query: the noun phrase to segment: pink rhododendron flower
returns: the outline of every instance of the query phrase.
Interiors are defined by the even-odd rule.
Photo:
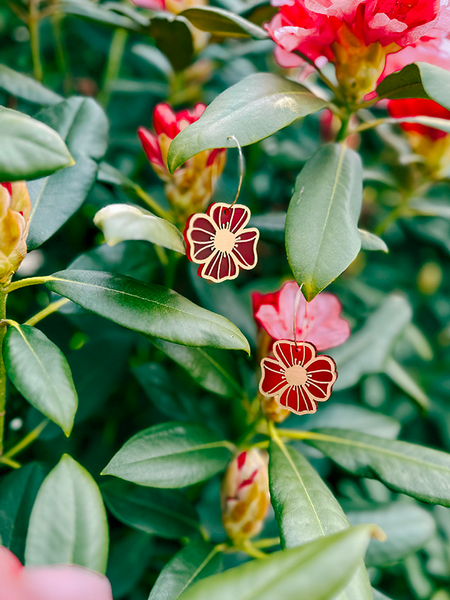
[[[377,82],[385,75],[386,56],[395,53],[408,46],[416,43],[431,32],[439,32],[437,37],[443,37],[450,18],[447,0],[277,0],[273,0],[273,5],[280,6],[280,10],[265,27],[279,47],[275,54],[277,61],[284,67],[300,66],[302,58],[290,53],[297,51],[316,62],[324,59],[335,63],[338,81],[349,98],[358,99],[373,90]]]
[[[297,329],[296,336],[298,340],[311,342],[320,351],[339,345],[345,342],[350,335],[350,328],[348,322],[341,317],[342,306],[337,297],[329,293],[321,293],[308,304],[303,295],[300,295],[297,313]],[[294,340],[293,326],[296,295],[299,288],[295,281],[291,281],[284,284],[279,292],[264,295],[257,292],[252,294],[254,318],[273,340]]]
[[[254,268],[257,262],[256,248],[259,237],[259,231],[255,228],[245,228],[250,218],[250,211],[246,206],[237,204],[230,208],[228,204],[222,203],[214,203],[209,206],[206,214],[195,214],[190,217],[186,225],[184,234],[189,260],[200,265],[198,272],[199,276],[215,282],[234,279],[238,276],[240,268],[247,270]]]
[[[201,152],[188,160],[171,175],[167,167],[167,156],[170,144],[177,135],[190,124],[198,120],[206,108],[204,104],[199,103],[191,110],[185,110],[175,113],[168,104],[162,103],[155,107],[153,115],[154,133],[143,127],[138,128],[138,133],[144,150],[153,168],[159,177],[166,183],[165,192],[168,200],[180,217],[180,222],[185,222],[188,216],[195,212],[204,210],[211,198],[218,178],[222,172],[226,162],[226,149],[214,149]]]
[[[277,403],[282,407],[298,415],[317,412],[318,403],[328,400],[331,394],[333,385],[337,378],[336,367],[333,359],[327,356],[316,356],[316,349],[312,344],[306,343],[297,344],[293,342],[283,340],[275,342],[273,349],[274,358],[268,357],[262,360],[262,375],[259,387],[261,394],[270,397],[274,396]]]
[[[14,554],[4,547],[0,547],[0,600],[112,600],[112,593],[110,584],[107,578],[85,568],[73,565],[59,565],[28,567],[23,567]]]

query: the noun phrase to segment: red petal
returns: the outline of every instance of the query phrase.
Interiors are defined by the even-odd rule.
[[[316,349],[314,345],[310,343],[306,342],[299,342],[296,346],[294,352],[294,356],[296,363],[301,365],[307,367],[311,360],[315,359],[316,353]]]
[[[317,411],[317,404],[314,400],[310,399],[301,387],[295,386],[291,386],[280,395],[279,399],[277,398],[278,403],[283,407],[297,414],[313,413]]]
[[[233,279],[237,277],[238,273],[237,267],[231,255],[222,253],[216,250],[215,253],[209,260],[202,270],[201,275],[204,278],[216,282],[220,282],[229,279]]]
[[[285,341],[287,340],[276,341],[273,347],[273,352],[277,360],[286,367],[290,367],[294,365],[293,347],[295,346],[295,342]]]
[[[281,391],[287,384],[284,374],[286,369],[277,361],[271,358],[265,358],[261,361],[262,375],[259,386],[259,388],[262,394],[268,396],[272,396]]]
[[[251,269],[255,267],[257,262],[257,257],[256,248],[259,237],[259,231],[255,229],[246,229],[238,236],[238,240],[232,251],[236,258],[240,267],[244,269]]]
[[[215,235],[216,230],[214,225],[206,215],[202,214],[193,214],[188,220],[183,234],[186,242],[187,250],[187,255],[190,260],[198,264],[206,261],[215,251],[214,242],[210,239]]]
[[[311,362],[307,369],[309,377],[306,386],[309,393],[315,400],[324,401],[328,399],[332,392],[332,387],[337,378],[334,360],[327,356],[321,356]]]
[[[12,193],[12,186],[10,182],[2,182],[0,185],[1,185],[6,188],[10,195],[11,197]]]
[[[175,138],[179,131],[177,123],[177,117],[169,105],[165,103],[160,103],[155,108],[153,114],[153,120],[154,128],[157,134],[165,133],[171,139]]]
[[[162,157],[158,140],[157,136],[149,131],[148,129],[141,127],[138,129],[138,133],[141,143],[149,161],[158,165],[165,167]]]

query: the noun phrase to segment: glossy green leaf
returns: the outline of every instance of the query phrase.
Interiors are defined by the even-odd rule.
[[[386,533],[387,539],[384,543],[374,540],[370,542],[366,556],[366,562],[368,566],[378,566],[397,562],[406,556],[422,548],[436,531],[436,523],[429,511],[425,510],[415,503],[397,502],[389,505],[348,512],[348,518],[352,526],[362,523],[373,523],[377,525]]]
[[[135,20],[107,8],[99,4],[86,0],[59,0],[59,10],[66,14],[82,17],[82,18],[102,24],[109,27],[119,27],[131,31],[139,31],[141,28],[141,24]],[[150,22],[147,19],[146,24]]]
[[[220,8],[210,6],[206,7],[200,7],[189,8],[185,10],[180,14],[189,20],[196,28],[219,36],[232,37],[251,37],[257,39],[267,39],[269,36],[265,30],[237,14]]]
[[[431,98],[446,108],[450,110],[450,74],[447,70],[428,63],[420,62],[408,65],[398,72],[393,73],[385,78],[377,87],[377,92],[378,96],[392,99],[411,98]]]
[[[9,549],[23,562],[24,558],[25,543],[31,511],[38,491],[44,479],[44,473],[41,467],[36,463],[30,463],[8,474],[1,479],[0,486],[0,540],[2,545]]]
[[[450,454],[410,443],[380,438],[363,433],[342,429],[323,428],[313,431],[314,437],[304,441],[317,448],[339,465],[348,471],[358,476],[378,479],[393,490],[409,495],[428,503],[450,506]]]
[[[303,86],[272,73],[258,73],[245,78],[219,95],[207,108],[199,120],[187,127],[175,138],[170,147],[168,155],[168,166],[172,172],[192,156],[206,149],[236,146],[234,142],[227,139],[234,135],[242,146],[254,143],[271,135],[301,117],[324,108],[327,103],[313,94]]]
[[[200,526],[197,513],[191,503],[180,493],[173,490],[161,490],[143,486],[120,480],[114,480],[102,485],[102,490],[107,506],[114,516],[127,525],[136,529],[170,539],[179,539],[183,537],[198,537]]]
[[[418,384],[405,369],[392,358],[391,358],[385,363],[384,371],[389,378],[401,389],[417,403],[420,408],[427,411],[430,407],[430,399]]]
[[[389,357],[395,342],[410,322],[412,318],[412,308],[407,298],[396,293],[387,296],[377,310],[368,317],[363,327],[349,338],[345,344],[329,352],[336,362],[339,376],[334,388],[336,390],[345,389],[357,383],[363,375],[382,372]]]
[[[164,568],[161,572],[150,593],[149,600],[175,600],[191,585],[202,579],[218,572],[221,568],[221,556],[212,544],[199,540],[190,542],[187,546],[177,553],[174,557]]]
[[[0,107],[0,138],[2,142],[0,146],[0,181],[15,181],[25,179],[31,179],[44,176],[74,164],[73,159],[66,145],[59,135],[53,129],[34,119],[17,111]]]
[[[68,270],[53,274],[52,279],[45,284],[51,291],[66,297],[85,308],[130,329],[170,341],[191,346],[200,346],[221,347],[227,349],[241,349],[249,352],[248,342],[241,332],[227,319],[201,308],[173,291],[158,285],[146,284],[127,277],[96,271]]]
[[[169,60],[172,66],[175,71],[181,71],[186,68],[191,64],[194,53],[194,46],[191,32],[189,28],[187,20],[180,16],[168,12],[166,13],[158,13],[153,16],[148,30],[149,34],[154,40],[157,47]]]
[[[29,250],[39,246],[55,233],[81,206],[95,181],[98,169],[97,161],[101,159],[107,147],[108,123],[105,113],[93,99],[82,97],[73,97],[38,113],[37,118],[57,131],[65,141],[76,162],[74,166],[53,175],[28,183],[32,207],[30,219],[30,230],[27,242]]]
[[[77,564],[101,573],[105,572],[108,553],[108,529],[105,511],[99,488],[89,473],[78,463],[65,453],[57,465],[46,478],[39,491],[32,511],[26,544],[25,557],[27,566],[58,564]]]
[[[389,598],[384,594],[373,588],[372,587],[373,596],[373,600],[392,600]]]
[[[158,545],[151,534],[147,534],[136,530],[126,531],[124,536],[113,545],[110,553],[106,575],[111,584],[114,599],[117,600],[127,596],[134,589],[149,570],[151,561],[158,549]]]
[[[5,91],[9,94],[32,103],[44,106],[57,104],[63,100],[63,97],[46,87],[34,79],[12,69],[5,65],[0,65],[0,89]]]
[[[344,271],[357,256],[361,247],[361,239],[357,226],[362,203],[362,168],[360,156],[343,145],[329,144],[324,146],[307,162],[297,179],[293,196],[290,202],[286,222],[286,247],[288,259],[294,275],[299,285],[303,284],[303,291],[307,300],[310,301],[323,289]]]
[[[94,216],[94,224],[103,231],[107,244],[111,246],[123,241],[134,240],[144,240],[183,254],[186,253],[185,244],[182,233],[175,225],[137,206],[124,204],[112,204],[103,208]]]
[[[225,468],[230,460],[231,446],[229,442],[221,440],[216,434],[202,425],[193,423],[188,424],[175,422],[168,422],[163,424],[153,426],[133,436],[112,459],[103,471],[103,474],[109,474],[138,484],[160,488],[181,488],[208,479]]]
[[[183,600],[234,600],[273,600],[278,597],[287,600],[323,600],[330,599],[343,588],[352,576],[365,552],[373,527],[366,525],[344,531],[331,536],[322,538],[299,547],[274,553],[263,560],[254,560],[220,574],[209,577],[195,584],[179,597]]]
[[[41,331],[33,327],[24,325],[9,328],[5,337],[3,354],[8,375],[15,386],[28,402],[50,419],[61,427],[67,436],[71,433],[78,402],[77,393],[74,385],[70,368],[64,355]]]
[[[235,377],[235,368],[232,357],[223,351],[211,349],[206,350],[202,348],[192,348],[152,338],[152,343],[159,349],[185,369],[194,380],[205,389],[222,396],[229,397],[242,396],[243,392],[241,387]]]
[[[372,233],[362,229],[358,229],[361,239],[361,249],[365,250],[374,251],[382,251],[388,253],[389,251],[388,247],[384,241],[379,237]]]
[[[339,504],[324,482],[305,458],[295,450],[283,445],[279,446],[276,442],[272,441],[269,448],[270,455],[269,472],[271,501],[274,508],[279,528],[282,548],[292,548],[322,537],[348,529],[350,525],[348,520]],[[362,600],[371,600],[371,587],[363,564],[360,564],[355,575],[347,586],[344,593],[338,596],[339,600],[357,599]]]

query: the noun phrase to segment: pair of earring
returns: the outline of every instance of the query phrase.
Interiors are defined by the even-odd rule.
[[[219,202],[211,204],[205,213],[195,213],[188,219],[184,233],[189,260],[199,265],[198,276],[216,283],[237,278],[240,269],[250,270],[257,265],[256,247],[259,239],[259,231],[255,228],[246,228],[252,214],[245,205],[237,204],[244,175],[244,160],[240,144],[234,136],[230,136],[235,142],[239,152],[240,177],[236,197],[231,205]],[[297,314],[301,290],[300,286],[295,302],[294,315],[294,340],[277,340],[273,346],[273,357],[263,358],[261,362],[262,375],[259,386],[261,394],[268,397],[274,397],[279,406],[299,415],[316,412],[319,403],[328,400],[331,395],[333,385],[337,378],[336,365],[331,357],[324,355],[317,356],[317,351],[314,345],[306,341],[298,342],[296,338],[297,332]]]

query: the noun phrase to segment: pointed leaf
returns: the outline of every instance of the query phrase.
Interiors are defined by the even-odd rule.
[[[0,107],[0,137],[2,141],[0,145],[0,181],[14,181],[39,177],[51,174],[63,168],[75,164],[66,145],[59,135],[53,129],[26,115],[14,110]]]
[[[336,499],[320,477],[305,458],[295,450],[272,441],[269,449],[270,455],[269,472],[271,500],[279,526],[282,548],[292,548],[322,537],[348,529],[350,525],[348,520]],[[346,600],[350,599],[371,600],[371,589],[369,580],[362,561],[354,576],[345,589],[346,595],[339,595],[336,600]]]
[[[125,204],[112,204],[103,208],[94,216],[94,224],[103,231],[107,244],[111,246],[123,241],[134,240],[144,240],[183,254],[186,253],[185,244],[182,233],[175,225],[139,207]]]
[[[0,89],[3,90],[16,97],[27,101],[33,103],[45,106],[57,104],[63,100],[61,96],[43,85],[34,79],[12,69],[5,65],[0,65]]]
[[[232,37],[252,37],[259,40],[269,38],[268,34],[265,30],[244,18],[243,17],[224,9],[210,6],[204,7],[199,6],[194,8],[188,8],[179,14],[188,19],[196,28],[219,36]]]
[[[3,353],[8,376],[21,394],[38,410],[61,427],[67,436],[70,434],[78,404],[78,400],[69,365],[63,353],[40,331],[33,327],[24,325],[9,328],[5,337]]]
[[[172,172],[195,154],[207,149],[232,146],[236,144],[228,140],[228,136],[236,136],[241,146],[254,143],[271,135],[301,117],[324,108],[327,103],[302,86],[277,75],[269,73],[259,73],[247,77],[218,96],[207,108],[198,121],[185,128],[172,142],[168,155],[168,166]]]
[[[73,97],[38,113],[36,118],[56,130],[65,141],[75,160],[75,165],[51,176],[27,183],[33,208],[30,217],[30,231],[27,241],[28,249],[33,249],[39,246],[54,234],[82,204],[95,181],[98,169],[98,162],[106,150],[107,145],[108,121],[102,108],[91,98]]]
[[[384,241],[379,237],[372,233],[362,229],[358,229],[361,239],[361,248],[364,250],[375,251],[379,250],[388,253],[389,251],[388,247]]]
[[[358,432],[342,429],[323,428],[311,432],[311,438],[305,439],[305,442],[317,448],[339,465],[348,471],[358,476],[378,479],[394,491],[400,492],[429,503],[450,506],[450,454],[414,444],[381,438]]]
[[[231,443],[222,440],[213,432],[200,424],[171,422],[154,426],[142,431],[131,438],[112,459],[103,472],[138,484],[160,488],[181,488],[208,479],[225,468],[230,460]]]
[[[331,598],[342,589],[353,575],[366,549],[373,527],[366,525],[344,531],[329,537],[322,538],[299,547],[274,553],[263,560],[254,560],[220,574],[209,577],[195,584],[180,596],[180,600],[231,600],[273,600],[278,597],[287,600],[323,600]]]
[[[303,289],[306,298],[309,302],[323,289],[344,271],[356,257],[361,247],[361,240],[357,226],[362,203],[362,168],[360,156],[343,145],[329,144],[320,149],[306,164],[297,179],[294,194],[290,202],[286,222],[286,247],[288,259],[294,275],[299,285],[303,284]]]
[[[120,480],[114,480],[102,485],[101,489],[105,498],[106,505],[110,510],[120,521],[133,528],[170,539],[179,539],[183,537],[198,537],[200,525],[196,511],[184,495],[173,490],[164,490],[145,487]]]
[[[64,455],[56,466],[45,479],[38,493],[31,515],[26,545],[25,555],[26,565],[75,564],[80,565],[101,573],[105,572],[108,553],[108,529],[105,511],[99,488],[89,473],[68,455]]]
[[[158,285],[146,284],[124,276],[95,271],[69,270],[53,274],[52,279],[45,284],[51,291],[66,297],[85,308],[130,329],[177,343],[193,346],[221,347],[227,349],[241,349],[249,352],[248,342],[238,328],[225,318],[203,309],[173,291]]]
[[[429,398],[423,390],[409,374],[406,370],[391,357],[387,362],[384,369],[387,376],[401,389],[414,400],[421,409],[428,410],[431,403]]]
[[[161,572],[150,593],[149,600],[175,600],[191,585],[202,579],[214,574],[221,570],[221,555],[213,545],[200,540],[190,542],[188,545],[175,555],[173,559],[167,564]]]

